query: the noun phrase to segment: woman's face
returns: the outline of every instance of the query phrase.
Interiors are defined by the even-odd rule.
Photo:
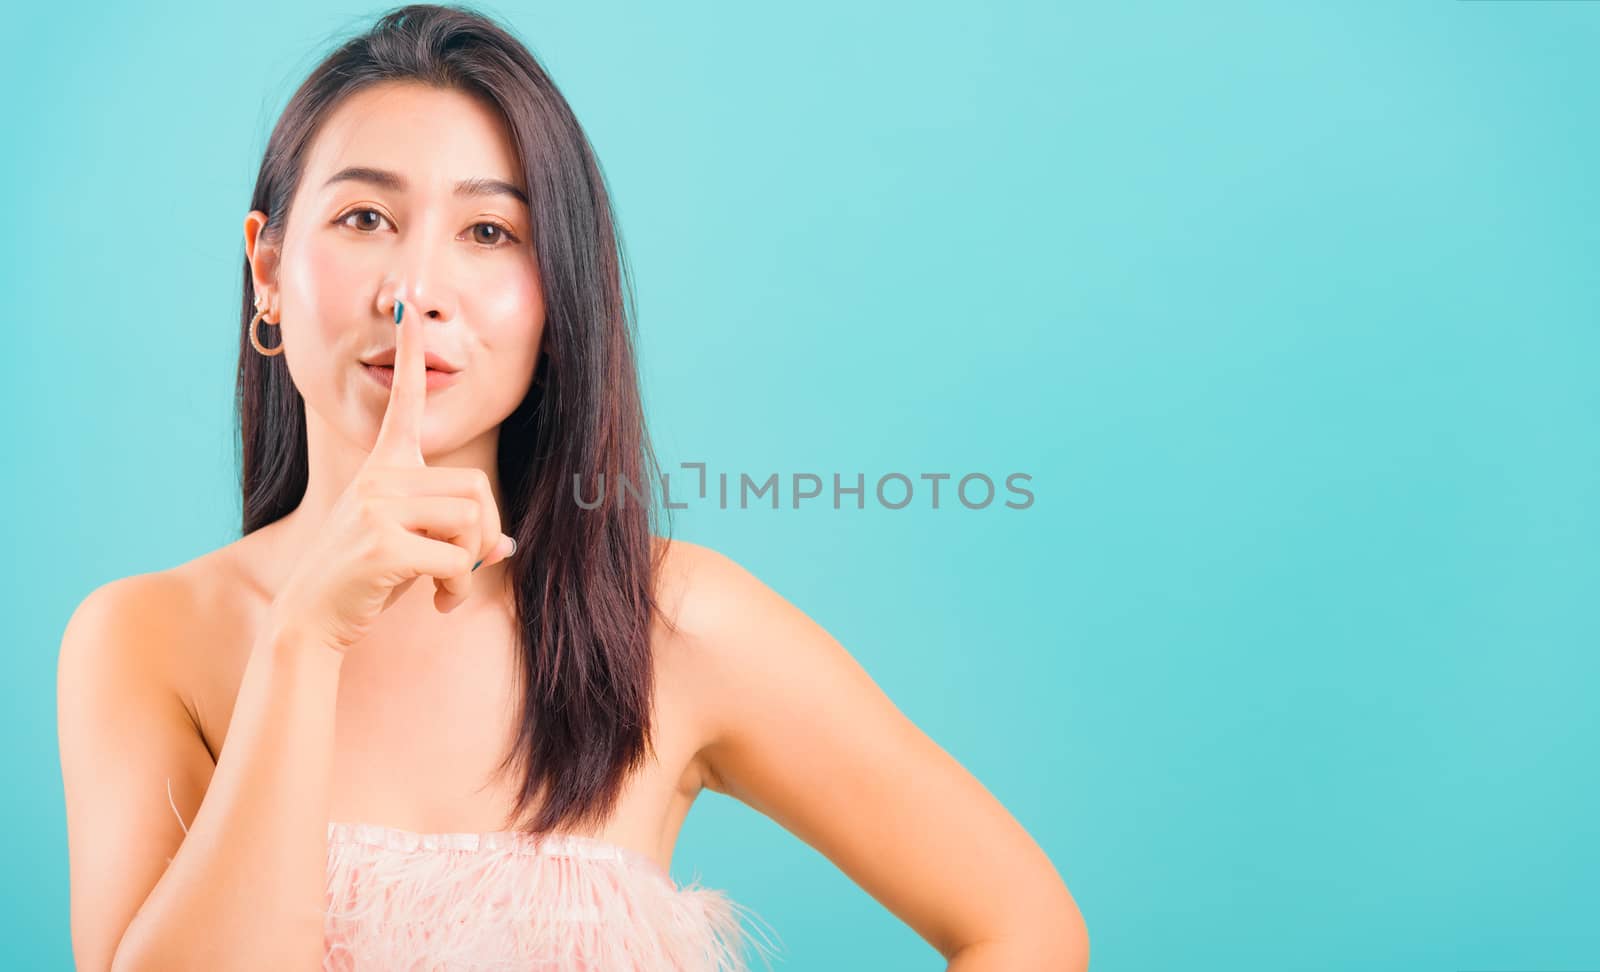
[[[245,227],[258,293],[271,293],[289,371],[309,410],[365,450],[375,441],[390,393],[361,362],[394,349],[393,300],[402,298],[408,323],[421,323],[425,347],[460,369],[449,386],[429,389],[423,435],[425,454],[448,453],[497,426],[520,403],[530,386],[540,351],[545,316],[527,202],[498,184],[526,193],[518,160],[504,124],[492,107],[462,92],[391,82],[349,96],[328,118],[310,146],[280,252],[253,245],[264,214],[253,211]],[[262,323],[263,343],[275,344]]]

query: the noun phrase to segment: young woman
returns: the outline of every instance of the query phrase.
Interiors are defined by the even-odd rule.
[[[243,498],[242,539],[176,568],[118,579],[90,593],[69,620],[60,655],[60,734],[68,818],[74,951],[81,970],[379,969],[743,969],[752,945],[766,960],[770,939],[721,891],[675,884],[667,873],[677,832],[704,787],[743,800],[819,850],[943,954],[952,970],[1083,969],[1088,942],[1076,904],[1042,850],[984,787],[906,719],[829,633],[724,555],[653,533],[657,512],[636,497],[656,469],[641,415],[620,246],[601,173],[571,110],[529,51],[502,27],[461,7],[406,6],[338,49],[299,87],[270,136],[246,220],[238,389]]]

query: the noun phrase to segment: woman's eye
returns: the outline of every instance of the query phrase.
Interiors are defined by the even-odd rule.
[[[351,217],[366,216],[371,216],[378,220],[383,220],[384,218],[381,213],[371,209],[364,208],[352,211],[341,218],[339,222],[350,226]],[[370,223],[363,226],[352,226],[352,228],[361,229],[364,231],[377,228],[377,223]]]
[[[486,239],[481,236],[477,237],[476,241],[491,247],[499,246],[502,240],[507,243],[514,243],[517,238],[499,224],[491,222],[480,222],[472,227],[475,231],[483,227],[494,232]]]

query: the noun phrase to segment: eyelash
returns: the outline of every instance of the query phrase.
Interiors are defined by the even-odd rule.
[[[472,228],[485,225],[493,226],[502,233],[504,238],[508,241],[503,243],[477,244],[482,249],[496,249],[517,244],[522,241],[507,227],[499,222],[486,220],[474,223]],[[346,225],[349,218],[357,214],[370,212],[386,220],[388,218],[382,213],[369,207],[361,207],[347,211],[334,220],[335,225]],[[370,235],[370,231],[357,229],[357,232]]]

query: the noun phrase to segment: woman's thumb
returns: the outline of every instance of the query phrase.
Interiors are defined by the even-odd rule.
[[[503,560],[507,560],[515,554],[518,545],[515,538],[506,534],[502,534],[502,538],[500,543],[496,549],[496,556],[495,563]]]
[[[473,566],[472,570],[475,571],[487,564],[493,564],[507,559],[515,553],[517,546],[515,538],[502,533],[500,541],[488,556]]]

